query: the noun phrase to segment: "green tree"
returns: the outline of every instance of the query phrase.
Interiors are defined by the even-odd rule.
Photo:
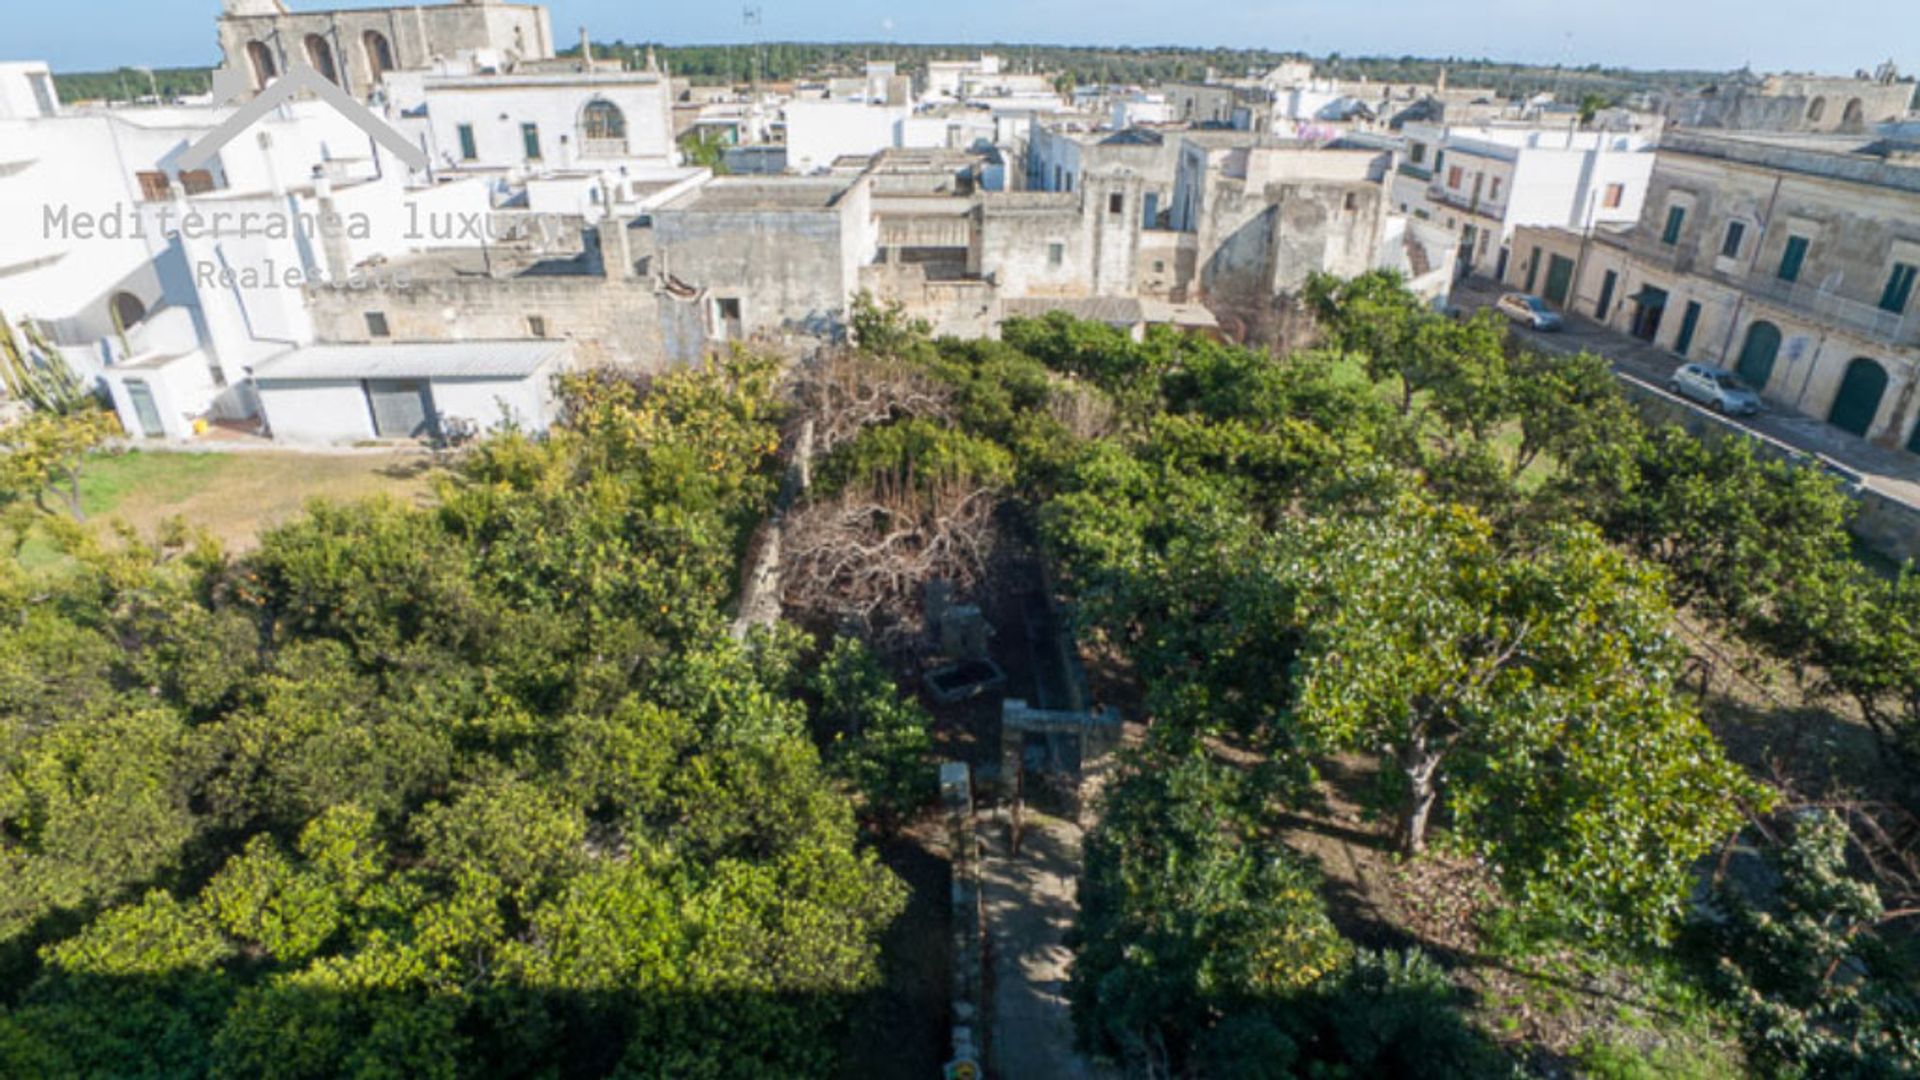
[[[816,729],[826,743],[828,764],[847,778],[862,795],[863,813],[890,832],[932,802],[937,786],[928,727],[931,719],[917,702],[903,697],[876,657],[855,638],[837,637],[813,675],[813,687],[820,701],[816,714]]]
[[[11,499],[30,499],[43,513],[54,513],[47,501],[48,494],[57,494],[74,520],[85,521],[80,484],[87,463],[119,429],[116,418],[96,409],[67,413],[36,412],[0,432],[0,493]]]
[[[1295,618],[1304,629],[1298,691],[1287,716],[1315,742],[1330,749],[1366,750],[1394,763],[1393,795],[1400,843],[1407,852],[1422,851],[1437,810],[1444,804],[1457,841],[1488,856],[1523,902],[1592,931],[1659,937],[1680,912],[1691,883],[1691,862],[1739,826],[1741,803],[1762,804],[1763,793],[1725,760],[1717,744],[1674,688],[1683,655],[1672,637],[1660,580],[1610,549],[1588,529],[1552,530],[1533,551],[1504,552],[1473,514],[1412,506],[1383,521],[1325,523],[1304,529],[1299,542],[1282,546],[1276,577],[1297,591]]]

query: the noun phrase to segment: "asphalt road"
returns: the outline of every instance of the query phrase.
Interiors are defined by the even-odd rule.
[[[1750,418],[1714,417],[1720,421],[1748,429],[1762,437],[1819,460],[1859,484],[1920,509],[1920,455],[1874,445],[1817,420],[1770,403],[1767,411]],[[1664,394],[1671,373],[1685,361],[1664,350],[1612,330],[1578,314],[1567,313],[1563,330],[1545,333],[1514,326],[1512,332],[1540,349],[1563,352],[1591,352],[1609,359],[1619,376],[1639,382]],[[1485,278],[1471,277],[1456,284],[1450,302],[1469,312],[1492,305],[1508,288]],[[1704,413],[1704,408],[1683,399],[1673,399]]]

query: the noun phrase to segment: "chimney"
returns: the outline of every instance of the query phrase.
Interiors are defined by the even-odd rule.
[[[594,69],[594,61],[589,33],[585,26],[580,26],[580,40],[582,71],[591,73]]]

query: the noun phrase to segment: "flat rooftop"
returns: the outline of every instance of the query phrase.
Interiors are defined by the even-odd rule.
[[[486,248],[444,248],[401,254],[368,269],[387,276],[403,274],[416,281],[458,278],[578,277],[603,277],[599,263],[584,252],[535,254],[509,245],[490,245]]]
[[[1828,135],[1688,130],[1668,133],[1658,149],[1661,154],[1676,153],[1920,194],[1920,140],[1872,134]]]
[[[743,179],[721,178],[706,184],[666,204],[661,210],[694,213],[730,213],[764,211],[823,211],[834,207],[850,185],[845,180],[789,179]]]
[[[264,382],[332,381],[346,379],[522,379],[538,373],[545,365],[568,352],[571,344],[563,340],[429,342],[425,343],[319,344],[285,352],[254,366],[254,379]]]

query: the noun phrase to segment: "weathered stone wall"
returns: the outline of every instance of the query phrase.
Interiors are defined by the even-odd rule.
[[[1905,226],[1920,219],[1920,170],[1805,151],[1736,147],[1696,137],[1661,150],[1609,320],[1618,329],[1630,324],[1635,312],[1621,302],[1648,284],[1670,293],[1656,344],[1674,348],[1687,302],[1703,305],[1688,355],[1733,367],[1755,322],[1766,321],[1778,328],[1783,344],[1763,392],[1771,399],[1824,420],[1852,359],[1863,356],[1880,364],[1890,379],[1868,437],[1886,445],[1900,445],[1916,422],[1911,390],[1920,380],[1920,299],[1910,301],[1905,315],[1882,312],[1877,306],[1894,261],[1920,265],[1920,237]],[[1796,281],[1778,277],[1786,247],[1793,236],[1808,241]],[[1683,225],[1675,245],[1661,240],[1670,209],[1684,207]],[[1737,223],[1743,233],[1732,255],[1726,254],[1729,231]],[[1599,278],[1583,269],[1581,291],[1591,295]]]
[[[553,57],[550,21],[545,8],[530,4],[469,4],[465,3],[281,14],[225,15],[218,20],[218,40],[229,62],[247,68],[247,44],[259,40],[272,50],[278,72],[285,73],[294,59],[307,63],[306,38],[316,34],[326,41],[348,91],[364,98],[376,83],[365,34],[375,31],[387,40],[396,69],[427,68],[435,57],[450,57],[462,51],[494,49],[514,59],[538,60]]]
[[[373,343],[366,315],[374,311],[385,315],[391,341],[523,340],[536,337],[530,317],[544,319],[545,337],[572,339],[582,364],[616,363],[655,368],[665,363],[660,307],[650,282],[638,279],[615,281],[593,276],[524,276],[515,278],[441,277],[375,290],[309,289],[310,305],[317,339],[326,343]]]
[[[1003,296],[1080,297],[1092,294],[1093,238],[1082,217],[1079,194],[1051,193],[988,193],[982,197],[979,273],[997,283]],[[1055,245],[1060,245],[1058,262],[1051,256]]]

